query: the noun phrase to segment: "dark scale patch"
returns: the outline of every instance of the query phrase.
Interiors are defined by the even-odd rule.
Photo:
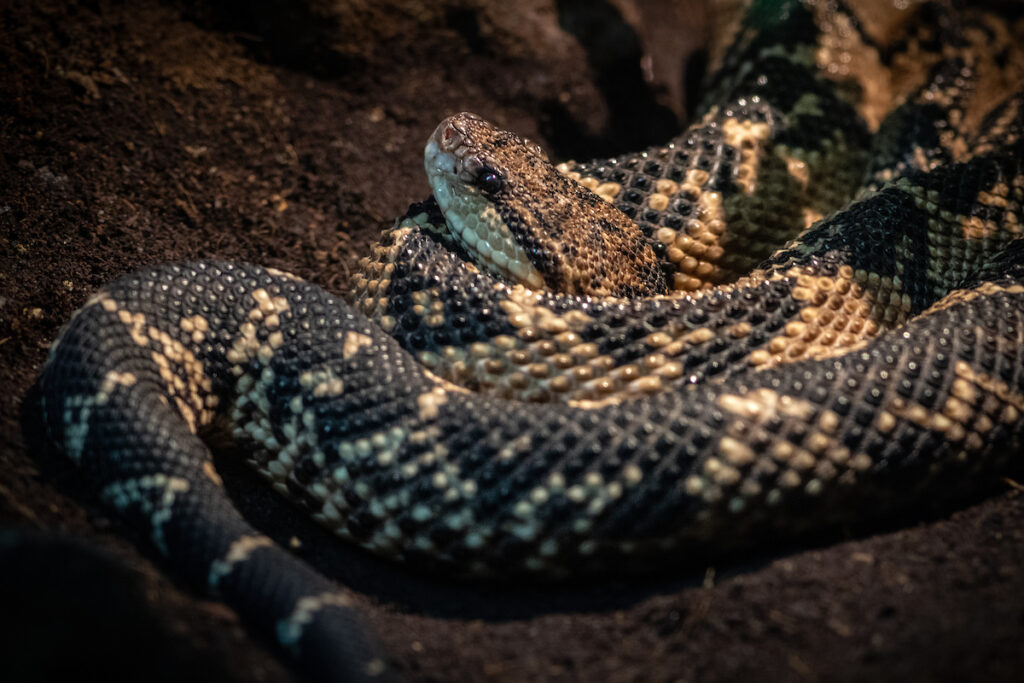
[[[644,213],[636,213],[632,207],[644,204],[660,179],[667,179],[679,183],[685,180],[687,171],[698,168],[708,171],[712,177],[707,186],[707,190],[725,190],[732,187],[731,172],[735,152],[723,144],[721,131],[717,124],[688,131],[670,143],[676,150],[671,154],[658,155],[663,161],[649,159],[642,164],[634,164],[637,168],[625,171],[631,161],[636,162],[647,156],[653,156],[664,149],[653,147],[638,155],[624,155],[614,160],[621,173],[615,180],[624,184],[624,189],[619,196],[622,211],[627,207],[635,213],[635,219],[645,233],[650,235],[659,224],[678,230],[682,223],[678,218],[672,218],[672,213],[648,211]],[[684,199],[685,206],[679,215],[689,216],[697,199],[695,194]]]
[[[792,54],[801,46],[814,47],[819,32],[814,24],[813,12],[796,0],[774,0],[766,0],[762,2],[755,2],[745,16],[734,44],[725,54],[722,67],[713,77],[698,108],[698,113],[703,114],[713,105],[729,100],[728,93],[737,91],[736,75],[745,73],[740,64],[761,62],[758,55],[768,48],[780,49]]]
[[[791,62],[780,58],[773,58],[762,61],[754,72],[750,82],[742,84],[741,92],[749,92],[762,102],[770,103],[774,110],[780,113],[785,123],[775,135],[776,143],[807,152],[823,150],[826,143],[833,141],[837,130],[852,148],[866,148],[870,140],[870,133],[852,105],[836,97],[830,85],[803,68],[795,68]],[[820,114],[811,112],[791,113],[797,102],[810,96],[815,97],[814,105],[820,109]]]
[[[885,119],[873,141],[869,174],[874,175],[887,169],[894,178],[913,170],[928,170],[920,167],[921,152],[929,164],[947,164],[952,162],[952,151],[942,147],[941,134],[948,134],[956,130],[952,119],[963,115],[963,104],[972,90],[969,84],[972,71],[962,59],[948,59],[938,63],[921,89]],[[935,100],[944,92],[953,102],[939,105]],[[948,95],[951,88],[955,89],[956,95]]]
[[[510,325],[498,305],[499,299],[489,279],[478,274],[470,273],[458,265],[463,259],[446,251],[432,236],[422,233],[410,239],[405,248],[407,256],[399,255],[399,262],[416,264],[420,269],[416,275],[401,276],[401,272],[396,268],[389,287],[386,314],[395,318],[398,324],[392,333],[402,346],[420,351],[425,350],[439,351],[445,344],[467,345],[479,341],[487,341],[500,334],[515,334],[515,328]],[[413,313],[413,293],[436,289],[443,304],[448,324],[442,329],[428,327],[423,317]]]
[[[817,259],[819,254],[826,254],[830,260],[886,277],[898,276],[901,264],[905,272],[900,276],[906,284],[904,291],[909,294],[915,311],[919,311],[934,302],[931,285],[926,278],[929,228],[929,214],[915,206],[913,196],[895,187],[888,187],[877,194],[853,204],[845,211],[818,224],[805,233],[801,240],[803,245],[813,245],[813,255],[800,248],[781,249],[768,262],[768,266],[805,265]],[[912,246],[910,259],[902,258],[906,254],[898,247],[905,238]]]
[[[557,291],[564,289],[564,283],[560,277],[563,272],[561,256],[554,250],[548,248],[548,242],[540,240],[542,236],[535,233],[530,227],[537,224],[538,219],[534,217],[528,218],[520,213],[520,204],[504,203],[498,205],[499,214],[516,241],[545,279],[547,285]],[[556,220],[544,223],[560,233],[562,228]],[[550,237],[554,238],[556,234],[552,233]]]
[[[782,314],[775,305],[776,315],[766,321],[766,301],[777,301],[780,295],[773,287],[762,286],[754,288],[745,288],[733,294],[705,296],[695,301],[638,300],[628,305],[621,304],[591,316],[596,319],[581,332],[584,339],[597,342],[600,353],[611,357],[617,366],[639,361],[656,351],[643,340],[647,335],[666,328],[681,333],[703,327],[716,331],[715,338],[687,351],[682,360],[687,372],[701,380],[742,371],[746,367],[742,360],[767,340],[767,334],[779,329],[792,319],[792,314]],[[748,322],[754,327],[744,342],[729,343],[723,330],[741,322]],[[784,296],[790,294],[787,286]]]
[[[1006,286],[1013,282],[1024,279],[1024,240],[1016,240],[1011,242],[996,254],[975,274],[975,278],[965,283],[965,287],[974,287],[985,281],[992,280]],[[1001,319],[1003,324],[1011,324],[1012,320],[1008,316]]]
[[[720,156],[718,162],[711,168],[711,176],[707,185],[707,190],[720,192],[727,196],[739,191],[733,179],[734,164],[734,155],[725,153]]]
[[[975,158],[965,163],[937,170],[928,177],[922,180],[922,185],[940,191],[938,205],[940,210],[946,210],[958,215],[975,216],[984,220],[991,220],[998,226],[1003,226],[1006,208],[978,202],[978,191],[988,191],[1000,182],[1010,184],[1014,178],[1024,172],[1019,153],[1013,156],[1004,155]],[[1018,150],[1007,150],[1011,153]]]
[[[294,414],[288,404],[292,397],[298,393],[298,384],[296,376],[279,375],[271,385],[266,388],[266,395],[270,404],[267,416],[272,428],[274,438],[280,443],[287,443],[288,439],[284,431],[284,426],[294,418]],[[250,374],[256,378],[260,377],[262,367],[258,364],[253,364],[253,370]]]

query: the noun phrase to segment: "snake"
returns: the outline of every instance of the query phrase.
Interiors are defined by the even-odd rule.
[[[37,382],[39,412],[49,441],[75,465],[103,504],[140,530],[172,572],[229,605],[317,680],[380,680],[395,673],[346,592],[250,525],[229,501],[204,438],[217,431],[277,490],[341,537],[383,557],[454,575],[571,577],[586,572],[643,571],[663,558],[703,556],[914,509],[924,501],[951,501],[978,491],[1015,464],[1024,431],[1024,243],[1019,240],[1024,199],[1024,99],[1008,65],[1014,60],[1004,18],[927,1],[895,12],[900,22],[873,22],[840,2],[753,0],[725,27],[694,123],[669,143],[608,159],[556,164],[533,142],[466,112],[444,119],[427,141],[424,164],[433,193],[383,231],[344,299],[284,271],[243,263],[194,261],[156,266],[126,276],[96,292],[60,331]]]

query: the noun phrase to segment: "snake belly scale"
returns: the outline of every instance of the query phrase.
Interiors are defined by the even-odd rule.
[[[651,557],[748,545],[765,533],[789,535],[909,508],[922,499],[952,498],[975,489],[1015,461],[1024,428],[1024,246],[1018,240],[1024,193],[1024,102],[1007,70],[1006,26],[987,13],[922,2],[882,34],[838,2],[753,1],[732,31],[693,126],[666,145],[608,160],[552,166],[537,146],[469,114],[449,118],[431,136],[426,162],[433,193],[383,234],[345,301],[290,274],[253,265],[207,261],[160,266],[126,276],[95,294],[59,334],[39,382],[40,408],[50,439],[81,469],[105,503],[143,530],[173,570],[222,599],[275,638],[310,674],[350,680],[389,676],[386,659],[342,590],[251,527],[230,504],[200,433],[214,424],[228,430],[260,474],[334,532],[384,556],[469,576],[523,573],[552,576],[644,565]]]

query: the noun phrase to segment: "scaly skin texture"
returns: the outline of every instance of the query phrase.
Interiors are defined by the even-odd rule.
[[[353,285],[350,304],[287,273],[245,264],[200,262],[163,266],[127,276],[94,295],[59,335],[39,382],[40,405],[49,437],[84,472],[104,502],[145,531],[170,566],[268,631],[314,676],[353,679],[387,676],[386,662],[340,590],[250,527],[230,504],[199,433],[221,424],[272,485],[338,534],[382,555],[462,574],[532,573],[555,576],[607,568],[643,569],[654,555],[711,552],[908,508],[923,498],[948,499],[975,489],[1013,460],[1024,432],[1024,247],[1017,240],[1024,190],[1024,107],[1013,96],[983,119],[973,108],[992,62],[971,32],[992,19],[925,8],[926,29],[871,47],[853,16],[830,6],[756,2],[737,31],[698,123],[669,145],[612,160],[551,168],[533,146],[474,118],[458,117],[440,125],[427,167],[446,168],[438,151],[476,160],[444,182],[503,220],[478,222],[476,214],[451,214],[449,224],[488,225],[476,237],[531,266],[505,270],[472,264],[473,238],[453,237],[433,200],[415,206],[384,236]],[[631,249],[608,255],[603,233],[575,243],[588,267],[572,266],[554,238],[569,225],[592,231],[592,217],[621,224]],[[856,87],[885,63],[902,89],[887,101]],[[928,62],[915,77],[897,75],[896,45]],[[483,165],[501,177],[467,191]],[[632,299],[609,296],[664,288],[671,293]],[[946,47],[938,56],[923,50],[938,36]]]

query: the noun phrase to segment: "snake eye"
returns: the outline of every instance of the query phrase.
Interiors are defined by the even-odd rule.
[[[474,184],[485,193],[491,195],[496,194],[502,190],[505,184],[504,179],[500,173],[494,169],[488,166],[482,166],[474,180]]]

